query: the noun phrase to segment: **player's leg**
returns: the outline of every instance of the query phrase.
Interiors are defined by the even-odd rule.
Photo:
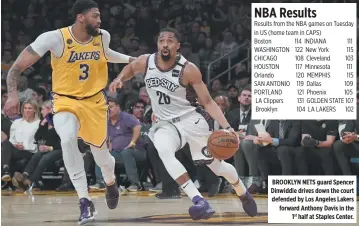
[[[181,136],[177,130],[173,125],[166,125],[157,130],[154,135],[154,144],[163,163],[166,169],[170,175],[181,187],[186,194],[190,197],[194,204],[194,206],[190,207],[189,212],[193,220],[207,219],[213,215],[214,211],[209,205],[203,198],[194,184],[190,178],[184,166],[179,162],[175,156],[175,152],[181,148],[182,144]]]
[[[202,118],[198,121],[199,114],[190,117],[183,123],[186,133],[192,156],[194,161],[200,161],[205,162],[210,169],[218,176],[222,176],[230,183],[231,183],[243,204],[243,208],[248,215],[253,216],[257,215],[257,207],[255,202],[249,193],[246,189],[243,183],[239,177],[237,172],[234,166],[224,161],[220,161],[213,158],[210,154],[207,149],[207,144],[209,135],[211,134],[208,123]],[[197,121],[197,125],[193,123]]]
[[[94,159],[96,163],[101,169],[101,170],[104,180],[106,187],[107,192],[106,193],[106,199],[108,208],[113,209],[117,207],[119,199],[119,193],[115,175],[114,173],[115,169],[115,159],[110,153],[108,148],[106,144],[104,144],[104,146],[100,148],[94,147],[95,146],[90,146]]]
[[[256,216],[257,214],[257,206],[254,200],[250,194],[246,189],[243,183],[239,177],[236,170],[234,166],[222,160],[214,159],[214,161],[210,164],[208,166],[215,174],[219,176],[223,176],[233,187],[240,200],[242,201],[242,206],[246,213],[250,216]]]
[[[54,127],[61,140],[61,145],[63,153],[63,157],[64,163],[69,175],[72,182],[77,192],[79,199],[80,199],[81,213],[79,220],[80,225],[94,219],[95,208],[89,197],[87,180],[85,171],[83,158],[78,148],[78,143],[77,136],[79,128],[79,123],[77,117],[73,113],[67,112],[60,112],[55,114],[53,119],[54,123]]]

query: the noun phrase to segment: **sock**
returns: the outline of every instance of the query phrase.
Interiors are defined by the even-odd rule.
[[[216,159],[213,162],[207,166],[218,176],[222,176],[232,185],[235,190],[237,195],[240,196],[244,195],[246,192],[246,188],[243,183],[240,179],[234,166],[224,161],[220,161]]]
[[[181,186],[182,190],[186,193],[191,200],[193,200],[194,197],[197,196],[203,197],[199,192],[195,185],[192,181],[191,179],[189,180],[183,184]]]
[[[237,181],[238,182],[232,183],[231,183],[233,187],[236,192],[237,195],[240,196],[244,195],[246,193],[246,189],[243,183],[240,179],[239,177]]]

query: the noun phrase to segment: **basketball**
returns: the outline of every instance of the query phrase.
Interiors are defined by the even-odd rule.
[[[238,151],[239,147],[239,142],[235,133],[227,130],[222,129],[220,130],[214,131],[211,135],[208,140],[208,145],[207,143],[208,150],[214,158],[221,160],[225,160],[230,158]]]

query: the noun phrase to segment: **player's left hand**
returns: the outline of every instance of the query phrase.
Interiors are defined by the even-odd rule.
[[[116,78],[113,82],[112,81],[109,87],[109,90],[112,92],[117,92],[118,87],[119,88],[122,88],[123,87],[123,83],[120,79]]]
[[[238,141],[238,143],[240,143],[240,139],[239,136],[236,131],[232,128],[227,128],[229,129],[225,129],[227,130],[235,135]]]

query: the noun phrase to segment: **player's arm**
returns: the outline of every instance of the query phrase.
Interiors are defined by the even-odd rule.
[[[60,31],[50,31],[44,33],[37,37],[37,39],[23,50],[18,57],[10,69],[7,76],[7,81],[8,93],[10,98],[18,98],[17,89],[18,84],[21,73],[29,67],[36,63],[46,52],[52,49],[56,52],[61,52],[63,43],[59,42],[62,38]],[[62,55],[58,53],[57,55]]]
[[[203,82],[202,79],[202,75],[198,68],[193,64],[192,63],[188,63],[184,69],[183,75],[185,80],[187,80],[189,84],[193,87],[198,97],[198,99],[201,105],[203,105],[206,110],[215,121],[217,121],[222,128],[230,128],[230,125],[219,107],[215,102],[210,95],[208,90],[206,86]]]
[[[115,92],[117,88],[122,88],[123,82],[130,80],[133,77],[138,74],[144,74],[146,70],[147,59],[150,55],[141,55],[133,61],[124,67],[123,69],[115,80],[111,83],[109,87],[110,91]]]
[[[22,51],[10,69],[7,76],[7,84],[8,94],[9,98],[18,98],[17,88],[21,74],[24,71],[29,67],[30,67],[34,64],[41,58],[33,49],[29,44],[23,51]]]
[[[108,62],[113,63],[129,63],[136,59],[135,57],[132,57],[115,51],[109,48],[109,46],[111,38],[110,33],[105,30],[101,30],[102,37],[105,54],[108,60]]]

